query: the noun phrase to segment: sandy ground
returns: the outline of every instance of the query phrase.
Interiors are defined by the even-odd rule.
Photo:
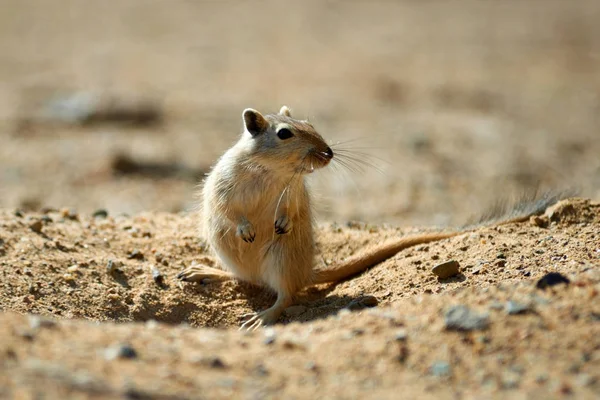
[[[600,3],[596,1],[455,1],[300,2],[274,1],[255,3],[126,0],[119,2],[4,0],[0,20],[0,395],[8,398],[399,398],[600,398],[600,205]],[[483,228],[449,240],[412,248],[344,283],[306,289],[276,327],[252,333],[237,332],[241,314],[266,308],[275,300],[269,291],[237,282],[180,285],[173,277],[194,262],[214,263],[196,229],[194,190],[203,173],[238,138],[244,107],[275,113],[285,103],[297,117],[308,118],[328,141],[353,151],[362,161],[344,168],[328,168],[311,177],[318,210],[318,265],[329,265],[389,237],[459,226],[498,200],[535,187],[577,189],[582,199],[572,200],[540,225],[532,222]],[[468,331],[453,331],[446,315],[460,305],[467,307],[476,326]],[[450,260],[459,261],[460,274],[441,281],[431,273],[432,266]],[[548,272],[562,273],[571,282],[539,290],[536,283]],[[157,283],[152,277],[153,266],[164,276]],[[102,208],[109,216],[92,216]],[[117,271],[107,273],[110,260]]]
[[[57,212],[16,216],[10,211],[0,213],[2,284],[0,324],[1,392],[4,397],[49,398],[131,397],[144,398],[397,398],[400,389],[407,398],[549,398],[553,397],[594,398],[600,393],[600,236],[600,204],[576,199],[565,202],[546,218],[547,229],[530,222],[476,230],[446,241],[414,247],[351,280],[337,284],[306,289],[277,325],[250,333],[237,331],[241,314],[266,308],[275,298],[267,291],[238,282],[193,284],[179,284],[174,275],[197,259],[211,263],[189,215],[148,213],[133,217],[100,218]],[[319,258],[332,263],[390,236],[409,233],[396,228],[323,225],[318,231]],[[458,332],[447,319],[450,308],[463,305],[481,321]],[[460,262],[460,274],[441,281],[431,273],[432,266],[451,259]],[[571,282],[539,289],[536,283],[548,272],[559,272]],[[157,282],[152,277],[152,265],[164,277]],[[106,269],[110,261],[119,269],[111,273]]]

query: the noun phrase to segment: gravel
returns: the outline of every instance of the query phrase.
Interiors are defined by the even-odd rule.
[[[447,330],[467,331],[480,330],[486,329],[489,325],[489,318],[487,314],[479,314],[463,305],[458,305],[450,308],[445,315],[445,325]]]

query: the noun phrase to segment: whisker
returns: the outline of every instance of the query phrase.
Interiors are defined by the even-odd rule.
[[[350,163],[349,164],[347,160],[338,159],[334,162],[341,166],[353,173],[357,174],[360,173],[364,173],[365,170],[359,165],[354,164]]]
[[[363,156],[369,158],[375,158],[385,162],[389,162],[388,161],[377,156],[369,152],[363,151],[359,149],[353,149],[355,148],[350,149],[338,148],[332,148],[333,151],[334,149],[334,153],[354,154],[356,155]]]
[[[370,161],[360,157],[351,156],[351,155],[340,154],[338,157],[333,159],[344,165],[351,165],[363,172],[367,169],[373,169],[381,174],[385,174],[384,170],[376,164]]]

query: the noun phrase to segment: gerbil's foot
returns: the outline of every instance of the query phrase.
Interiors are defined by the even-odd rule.
[[[279,318],[280,312],[275,312],[279,310],[272,310],[270,307],[269,309],[256,313],[249,313],[242,316],[243,323],[239,329],[240,330],[244,330],[253,331],[263,326],[273,325],[277,320]]]
[[[253,226],[249,221],[245,221],[241,223],[237,226],[236,236],[237,235],[243,240],[248,243],[252,243],[254,241],[256,234]]]
[[[222,281],[230,279],[233,279],[233,275],[231,273],[214,268],[202,265],[195,264],[187,268],[182,271],[177,275],[177,279],[186,282],[200,282],[206,280],[211,280]]]
[[[286,215],[283,215],[276,219],[274,226],[275,226],[275,232],[280,235],[289,233],[293,227],[293,223],[291,219]]]
[[[284,309],[292,303],[292,297],[288,295],[279,293],[277,300],[273,306],[263,311],[256,313],[251,313],[243,315],[242,318],[244,321],[239,330],[256,330],[262,326],[275,324],[274,323],[278,320]]]

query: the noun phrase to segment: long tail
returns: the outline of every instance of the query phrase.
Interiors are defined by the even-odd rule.
[[[413,246],[441,240],[462,234],[464,232],[452,232],[450,233],[440,233],[424,234],[404,237],[396,239],[391,239],[379,245],[361,252],[349,258],[342,262],[325,269],[316,269],[315,274],[314,284],[335,282],[340,281],[357,274],[371,267],[392,257],[400,251]]]
[[[337,282],[346,279],[363,271],[392,257],[402,250],[417,245],[438,241],[460,235],[483,226],[495,226],[524,221],[531,216],[544,212],[547,207],[569,196],[571,191],[539,193],[536,191],[523,195],[515,201],[509,202],[500,202],[481,218],[477,221],[458,231],[442,233],[423,234],[391,239],[384,243],[360,252],[344,261],[324,269],[316,269],[313,284]]]

